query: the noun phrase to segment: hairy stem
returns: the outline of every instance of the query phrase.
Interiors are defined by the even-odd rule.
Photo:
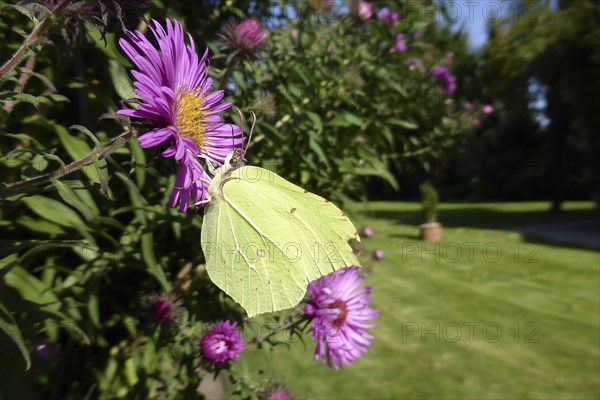
[[[44,35],[46,31],[51,25],[55,17],[46,16],[46,18],[35,27],[20,47],[10,59],[0,67],[0,78],[2,78],[22,61],[29,47],[38,39]],[[67,5],[71,0],[65,0],[56,7],[54,8],[53,12],[54,16],[58,15]]]
[[[0,190],[0,193],[12,191],[26,187],[32,186],[48,182],[53,179],[59,178],[72,173],[91,162],[92,162],[95,157],[103,155],[109,149],[113,151],[112,147],[119,141],[123,144],[135,134],[133,130],[129,130],[122,133],[104,145],[96,148],[91,152],[82,158],[56,170],[46,174],[30,179],[9,184],[7,186]]]
[[[280,333],[289,329],[297,326],[304,322],[309,321],[308,317],[305,316],[297,320],[281,326],[265,334],[256,336],[253,340],[253,344],[254,343],[258,344],[263,342],[276,334]]]

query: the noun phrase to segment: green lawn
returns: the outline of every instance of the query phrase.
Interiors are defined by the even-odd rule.
[[[372,331],[376,337],[368,354],[341,371],[329,370],[325,365],[312,363],[313,344],[309,338],[307,349],[300,343],[294,343],[289,350],[282,348],[274,353],[273,367],[268,367],[262,352],[249,349],[239,361],[239,366],[255,372],[262,369],[287,382],[298,398],[491,399],[547,399],[562,398],[579,399],[600,397],[600,253],[596,250],[582,249],[540,241],[501,229],[506,227],[598,216],[591,203],[566,203],[566,213],[557,216],[547,214],[548,203],[450,204],[442,207],[439,218],[445,225],[443,241],[437,245],[420,243],[416,237],[420,216],[418,203],[382,203],[355,206],[349,210],[358,226],[367,223],[375,229],[374,237],[365,241],[367,249],[382,248],[386,256],[369,275],[365,283],[373,287],[373,306],[381,311],[380,324]]]

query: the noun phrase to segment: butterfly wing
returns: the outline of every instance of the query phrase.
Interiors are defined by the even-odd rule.
[[[354,226],[341,210],[327,200],[290,183],[272,172],[258,167],[246,166],[232,171],[221,183],[221,195],[213,199],[207,207],[202,228],[202,246],[206,259],[208,273],[212,281],[242,306],[250,316],[294,307],[302,300],[309,282],[338,269],[359,263],[349,244],[350,239],[360,239]]]

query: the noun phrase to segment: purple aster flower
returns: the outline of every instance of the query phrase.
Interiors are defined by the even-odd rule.
[[[413,71],[419,68],[423,68],[425,67],[425,63],[422,59],[411,57],[407,59],[407,64],[410,71]]]
[[[403,52],[407,50],[409,48],[408,47],[405,41],[405,35],[401,33],[399,33],[395,35],[395,45],[390,50],[391,53],[399,52]]]
[[[439,84],[442,85],[444,95],[451,96],[455,92],[457,88],[456,79],[446,67],[442,66],[438,66],[432,69],[432,74]]]
[[[148,26],[159,44],[157,50],[141,32],[125,32],[130,42],[120,38],[119,44],[138,69],[131,72],[135,79],[134,91],[141,99],[138,109],[129,109],[124,106],[118,113],[123,115],[153,121],[153,129],[137,138],[143,149],[163,145],[169,146],[162,153],[162,157],[174,157],[181,165],[169,203],[170,208],[179,205],[182,212],[186,212],[191,198],[194,203],[207,199],[207,183],[210,179],[199,162],[200,157],[221,166],[226,156],[243,142],[239,126],[222,123],[218,113],[230,108],[231,103],[221,103],[225,91],[209,92],[213,82],[208,76],[207,58],[208,48],[200,60],[196,51],[193,39],[188,35],[190,44],[186,44],[183,29],[178,21],[166,20],[166,31],[155,19]]]
[[[384,254],[383,250],[379,249],[378,249],[373,252],[373,258],[376,260],[380,260],[384,258]]]
[[[489,115],[495,112],[495,111],[494,107],[490,104],[486,104],[482,109],[483,113]]]
[[[311,318],[311,327],[312,337],[317,343],[314,358],[319,359],[327,363],[329,367],[339,368],[343,365],[347,365],[367,351],[373,336],[367,333],[367,329],[376,325],[368,322],[378,317],[379,311],[369,308],[371,287],[357,288],[364,279],[365,275],[359,276],[360,272],[359,267],[349,267],[334,272],[320,278],[308,286],[310,300],[305,306],[305,314]]]
[[[224,364],[231,360],[238,358],[240,353],[244,348],[244,344],[242,334],[236,330],[237,322],[224,321],[220,321],[208,329],[199,342],[202,354],[208,361],[217,364]]]
[[[378,20],[392,27],[397,23],[399,19],[399,15],[397,12],[393,11],[387,7],[385,7],[378,12],[377,15]]]
[[[263,48],[265,40],[268,36],[262,29],[259,23],[253,19],[246,19],[238,23],[229,22],[224,25],[220,35],[222,50],[231,51],[234,55],[238,55],[248,58],[258,58],[260,52]]]

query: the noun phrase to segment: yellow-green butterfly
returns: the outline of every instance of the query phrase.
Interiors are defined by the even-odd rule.
[[[348,241],[359,240],[357,230],[344,213],[332,203],[289,182],[269,170],[252,166],[245,166],[243,160],[246,151],[238,149],[232,152],[216,172],[208,190],[210,199],[206,207],[201,234],[201,243],[209,276],[214,283],[243,307],[250,317],[260,314],[294,307],[303,299],[309,282],[341,268],[359,264]]]

